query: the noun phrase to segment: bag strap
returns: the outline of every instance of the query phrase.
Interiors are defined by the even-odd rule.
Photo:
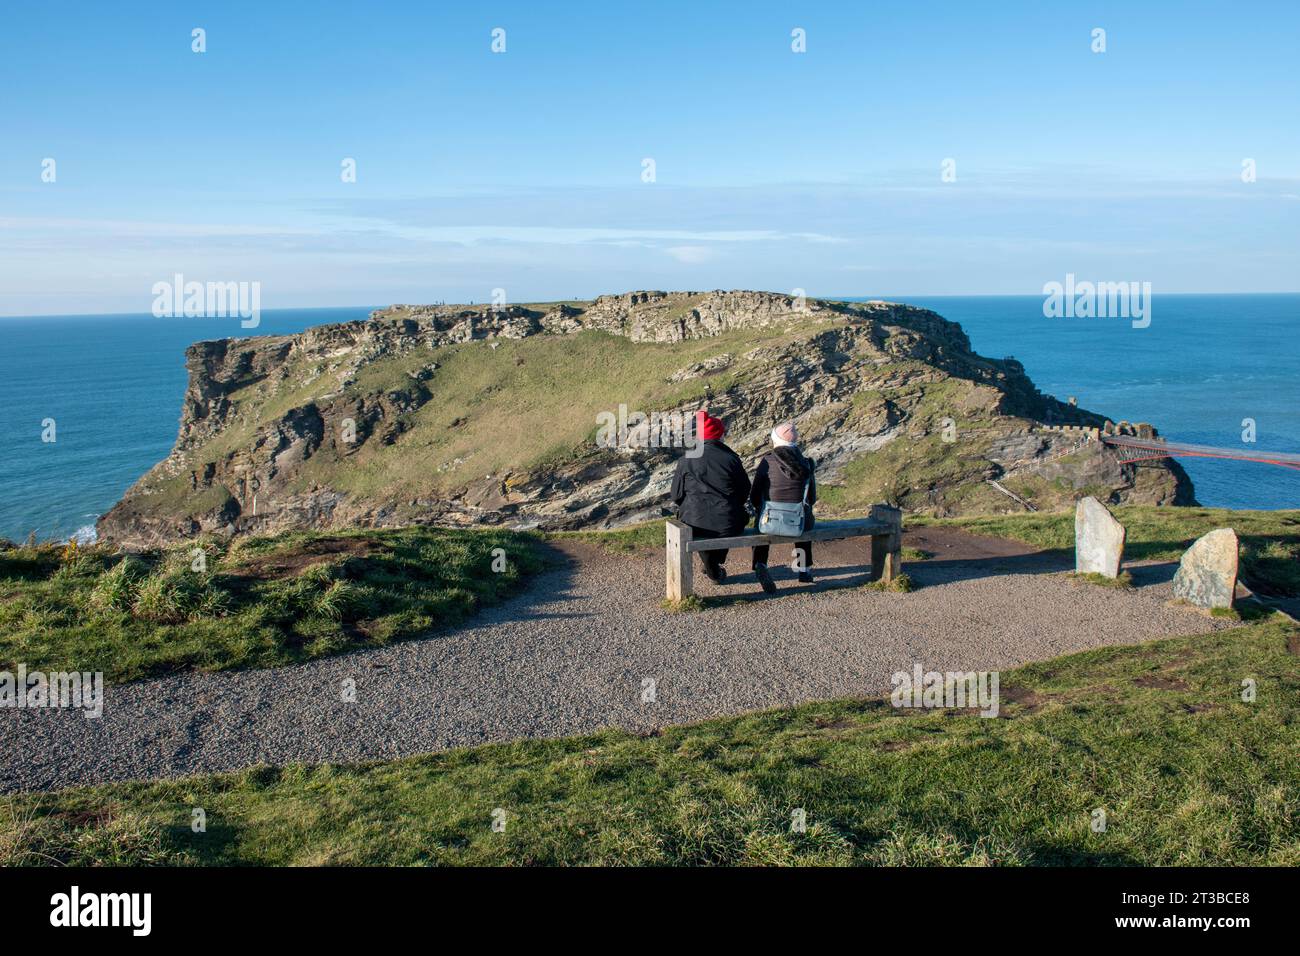
[[[805,483],[802,503],[806,508],[808,505],[808,499],[815,469],[815,465],[811,459],[807,459],[809,466],[809,472],[808,477]]]

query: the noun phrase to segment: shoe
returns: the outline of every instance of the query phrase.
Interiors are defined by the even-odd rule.
[[[726,572],[724,567],[720,567],[715,571],[711,571],[708,567],[704,567],[704,574],[709,580],[718,585],[725,583],[726,577]]]
[[[814,582],[814,578],[809,571],[803,571],[798,573],[798,582],[806,584],[810,584]]]
[[[763,591],[768,594],[776,594],[777,588],[765,564],[756,564],[754,567],[755,576],[761,586]]]

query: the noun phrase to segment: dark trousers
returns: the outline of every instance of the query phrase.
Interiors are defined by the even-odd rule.
[[[727,548],[697,552],[705,568],[706,574],[716,577],[718,570],[724,565],[728,552]],[[742,534],[744,530],[743,526],[732,530],[724,531],[719,531],[691,526],[694,539],[714,539],[722,537],[730,537]]]
[[[797,542],[794,546],[794,550],[803,552],[802,568],[806,570],[812,568],[812,542]],[[768,564],[770,545],[759,545],[753,548],[753,565]]]

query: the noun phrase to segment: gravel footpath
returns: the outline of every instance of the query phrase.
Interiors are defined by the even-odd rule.
[[[183,675],[107,688],[103,718],[88,720],[78,711],[0,711],[0,792],[59,789],[71,785],[233,770],[260,763],[341,762],[392,758],[493,741],[571,735],[614,725],[638,731],[716,716],[828,698],[887,693],[891,674],[920,664],[932,670],[994,670],[1099,646],[1207,631],[1231,625],[1169,604],[1171,565],[1133,567],[1139,588],[1128,592],[1069,582],[1059,558],[1034,555],[1009,542],[923,528],[905,543],[936,552],[935,559],[906,567],[922,588],[908,595],[843,588],[863,581],[869,546],[864,539],[817,547],[818,583],[802,587],[785,568],[773,569],[783,593],[770,600],[758,595],[745,552],[728,559],[735,581],[718,589],[697,573],[697,593],[749,598],[699,613],[672,613],[659,608],[664,576],[662,552],[613,557],[585,544],[564,544],[565,566],[545,574],[518,597],[480,614],[472,626],[423,640],[272,670]],[[341,699],[348,680],[355,681],[355,704]],[[642,702],[645,680],[654,681],[654,701]]]

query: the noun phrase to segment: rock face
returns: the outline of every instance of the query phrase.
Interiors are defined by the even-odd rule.
[[[1119,575],[1126,535],[1125,529],[1096,498],[1090,496],[1080,499],[1076,507],[1075,523],[1076,541],[1076,573],[1095,573],[1114,578]]]
[[[1184,553],[1173,582],[1173,595],[1203,608],[1232,608],[1238,572],[1239,542],[1234,529],[1224,528],[1212,531],[1201,537]]]
[[[559,529],[610,527],[662,516],[678,449],[669,442],[635,440],[658,431],[634,426],[636,412],[687,419],[706,406],[729,422],[727,440],[751,468],[768,447],[768,433],[776,421],[796,420],[807,453],[818,460],[819,513],[861,511],[877,500],[938,516],[1064,507],[1084,492],[1111,503],[1191,503],[1191,484],[1173,462],[1128,465],[1086,433],[1106,419],[1039,393],[1016,360],[977,356],[962,328],[930,311],[888,302],[845,303],[746,291],[720,292],[638,292],[573,302],[514,305],[392,306],[364,320],[314,328],[296,335],[199,342],[186,351],[189,374],[176,446],[98,522],[101,537],[131,547],[205,534],[266,533],[290,528],[438,524],[492,524]],[[626,412],[629,424],[614,447],[599,442],[597,424]]]

